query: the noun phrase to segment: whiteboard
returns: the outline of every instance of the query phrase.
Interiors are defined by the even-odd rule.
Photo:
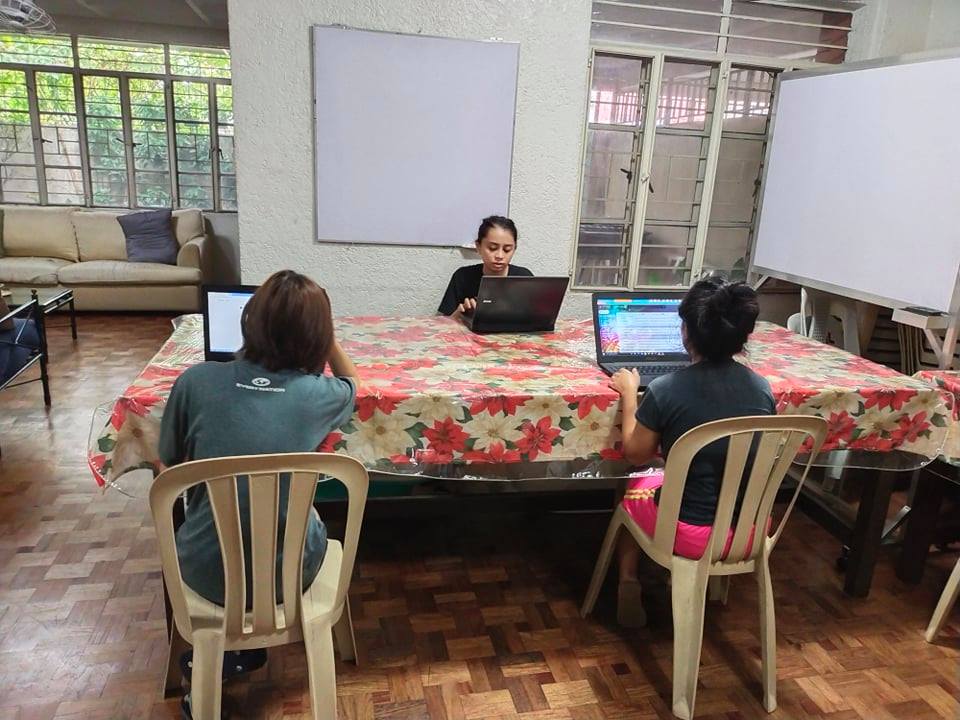
[[[918,305],[951,312],[960,264],[960,135],[956,118],[960,117],[960,58],[948,58],[816,75],[784,75],[780,87],[753,260],[754,270],[891,307]]]
[[[519,52],[519,44],[440,38],[317,26],[313,28],[314,66],[316,234],[317,241],[452,246],[472,244],[482,217],[508,214]]]

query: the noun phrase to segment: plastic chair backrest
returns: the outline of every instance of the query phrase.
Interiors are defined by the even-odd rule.
[[[697,453],[711,443],[729,437],[729,442],[710,542],[700,562],[711,563],[721,562],[731,564],[755,559],[764,549],[763,539],[777,494],[788,469],[801,451],[810,453],[804,472],[777,529],[769,539],[770,548],[776,543],[791,511],[812,463],[826,436],[827,424],[822,418],[810,416],[748,416],[705,423],[687,432],[672,446],[665,467],[653,544],[661,557],[670,557],[673,553],[681,502],[690,466]],[[729,553],[723,554],[743,482],[746,483]],[[749,477],[743,481],[755,436],[758,440]],[[755,528],[757,537],[750,543]]]
[[[189,462],[169,468],[156,478],[150,490],[150,505],[157,531],[163,570],[177,626],[189,642],[193,631],[176,549],[172,512],[175,501],[186,489],[205,482],[217,529],[223,561],[225,596],[222,622],[228,639],[279,633],[299,625],[302,600],[302,564],[307,525],[318,480],[322,474],[342,481],[348,493],[348,509],[342,561],[333,607],[342,606],[353,570],[369,482],[366,470],[358,461],[343,455],[320,453],[292,453],[221,458]],[[248,475],[253,596],[251,610],[247,612],[246,577],[238,500],[238,479],[242,475]],[[281,473],[291,474],[283,548],[281,584],[284,602],[278,606],[276,599],[278,513]]]

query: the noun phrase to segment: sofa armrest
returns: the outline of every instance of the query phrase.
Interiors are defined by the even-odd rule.
[[[177,266],[197,268],[201,271],[201,277],[204,277],[204,247],[206,238],[203,234],[195,237],[183,244],[178,252],[177,259]]]

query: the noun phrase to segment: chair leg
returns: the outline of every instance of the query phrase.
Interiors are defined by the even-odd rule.
[[[697,562],[675,557],[671,565],[672,585],[672,602],[674,634],[673,685],[673,714],[684,720],[693,718],[703,631],[707,584],[706,570],[700,568]]]
[[[760,617],[760,632],[762,663],[762,682],[764,698],[763,703],[767,712],[774,712],[777,708],[776,632],[775,613],[772,585],[768,561],[768,556],[764,555],[757,558],[756,568],[756,576],[758,584]]]
[[[328,624],[316,622],[304,625],[304,638],[307,660],[313,720],[335,720],[337,713],[336,678],[332,627]]]
[[[708,597],[711,602],[719,602],[725,606],[727,603],[730,584],[730,575],[716,575],[709,577],[708,584]]]
[[[949,578],[932,616],[924,637],[927,642],[933,642],[936,636],[942,629],[960,594],[960,561],[958,561]]]
[[[190,698],[193,717],[197,720],[219,720],[221,712],[222,675],[225,637],[220,630],[204,629],[193,632],[193,645],[194,649]]]
[[[344,607],[340,618],[334,626],[333,630],[337,648],[341,654],[341,659],[345,661],[352,660],[357,664],[356,647],[355,638],[353,628],[349,599],[347,596],[344,601]]]
[[[622,524],[618,509],[614,513],[606,533],[588,589],[581,608],[581,617],[585,617],[592,612],[600,590],[608,571],[616,543],[617,537]]]

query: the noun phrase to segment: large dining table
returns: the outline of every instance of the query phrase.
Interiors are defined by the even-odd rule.
[[[577,479],[624,473],[628,469],[622,455],[618,398],[596,363],[592,320],[560,320],[552,333],[476,335],[454,319],[435,317],[349,317],[336,322],[336,335],[363,378],[352,419],[325,438],[319,450],[349,454],[379,473],[448,478],[511,478],[515,482],[546,467],[551,475]],[[867,478],[854,529],[845,585],[848,594],[863,595],[868,591],[895,471],[918,468],[940,456],[954,426],[955,398],[950,391],[761,321],[738,359],[769,380],[780,413],[815,415],[826,419],[830,430],[817,464],[853,464]],[[165,406],[174,382],[186,369],[204,360],[202,317],[187,314],[175,319],[173,333],[146,367],[109,407],[109,411],[92,433],[87,461],[98,485],[121,488],[128,470],[159,468],[158,437]]]

